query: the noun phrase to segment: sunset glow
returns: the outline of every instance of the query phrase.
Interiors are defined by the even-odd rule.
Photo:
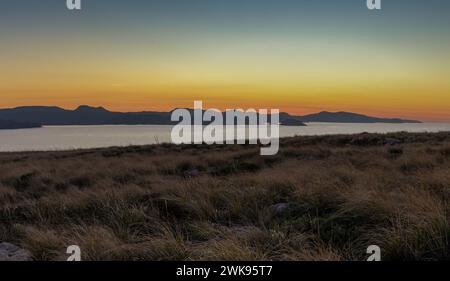
[[[83,103],[119,111],[167,110],[177,107],[191,107],[194,100],[203,100],[206,106],[220,108],[277,108],[288,113],[303,114],[321,111],[348,111],[383,117],[398,117],[431,121],[450,121],[450,22],[448,1],[438,1],[433,5],[425,1],[408,1],[408,6],[398,1],[386,1],[382,11],[368,11],[363,1],[306,1],[230,0],[212,5],[205,0],[175,1],[86,1],[82,11],[68,11],[63,2],[54,0],[34,1],[16,0],[3,5],[0,20],[0,108],[30,105],[55,105],[72,109]]]

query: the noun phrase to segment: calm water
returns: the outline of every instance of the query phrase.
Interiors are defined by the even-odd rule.
[[[160,143],[165,142],[170,142],[170,138],[171,126],[48,126],[41,128],[33,129],[11,130],[0,130],[0,151],[27,151],[50,150],[62,150],[84,148],[92,148],[114,146],[139,145]],[[395,124],[355,124],[333,123],[309,123],[307,127],[280,127],[280,137],[300,135],[350,134],[366,132],[383,133],[403,131],[414,132],[429,132],[450,131],[450,123]]]

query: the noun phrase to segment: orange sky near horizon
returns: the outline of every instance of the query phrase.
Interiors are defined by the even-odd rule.
[[[150,110],[167,111],[177,107],[192,107],[194,100],[202,100],[206,108],[217,108],[222,110],[230,108],[275,108],[294,114],[304,114],[322,111],[347,111],[382,117],[394,117],[433,121],[450,121],[450,83],[446,76],[450,69],[441,69],[438,62],[410,61],[396,54],[372,60],[354,52],[346,57],[330,57],[323,61],[309,57],[280,57],[270,60],[266,59],[257,64],[257,57],[239,58],[240,66],[236,70],[233,62],[217,61],[212,66],[210,61],[214,56],[198,59],[196,64],[181,64],[167,60],[149,59],[149,66],[143,65],[142,59],[119,59],[113,55],[100,61],[79,57],[67,64],[63,58],[54,57],[44,65],[39,62],[18,61],[6,58],[7,72],[1,72],[0,81],[0,107],[5,108],[30,105],[54,105],[70,109],[82,104],[105,107],[117,111],[141,111]],[[351,64],[345,61],[354,59]]]

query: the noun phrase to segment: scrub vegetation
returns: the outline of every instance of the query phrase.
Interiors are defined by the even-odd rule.
[[[450,133],[421,134],[396,133],[387,135],[373,134],[287,138],[281,140],[280,151],[276,156],[264,157],[259,155],[259,147],[251,145],[189,145],[179,146],[166,144],[57,152],[0,153],[0,242],[9,242],[30,251],[34,260],[66,260],[66,246],[79,244],[83,260],[356,260],[367,260],[366,248],[370,245],[380,245],[382,260],[450,260]]]

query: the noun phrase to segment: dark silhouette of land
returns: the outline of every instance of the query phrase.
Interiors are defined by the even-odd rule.
[[[116,112],[110,111],[102,107],[92,107],[83,105],[74,110],[69,110],[54,106],[35,106],[19,107],[7,109],[0,109],[0,120],[8,120],[11,124],[15,123],[14,127],[20,127],[24,128],[35,127],[42,125],[172,125],[176,123],[171,121],[171,112],[156,112],[152,111],[134,112]],[[296,126],[304,126],[306,122],[327,122],[350,123],[420,123],[420,121],[395,118],[378,118],[354,113],[344,112],[320,112],[320,113],[302,116],[294,116],[287,113],[280,113],[280,121],[281,125]]]
[[[36,128],[43,127],[39,124],[30,122],[19,122],[7,120],[0,120],[0,129],[21,129],[32,128]]]

